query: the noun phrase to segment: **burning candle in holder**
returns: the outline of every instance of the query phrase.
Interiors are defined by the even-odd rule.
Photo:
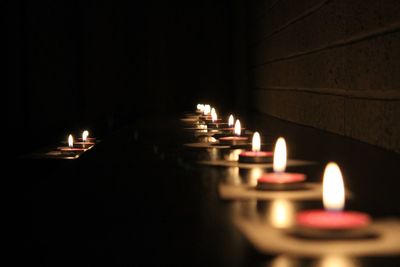
[[[234,116],[231,114],[228,119],[228,123],[226,123],[220,124],[219,130],[225,133],[229,133],[234,132],[234,125],[235,123]]]
[[[211,113],[211,120],[206,120],[206,123],[209,128],[218,128],[221,123],[221,119],[219,119],[215,108],[213,107],[211,110],[210,115]]]
[[[211,118],[211,106],[209,104],[205,104],[204,107],[203,114],[199,116],[199,120],[203,121],[208,120],[212,119]]]
[[[370,223],[370,217],[368,214],[356,211],[343,211],[345,203],[345,189],[342,175],[339,167],[335,162],[331,162],[326,165],[323,177],[323,202],[324,210],[306,210],[297,214],[296,218],[297,228],[296,233],[302,236],[318,238],[334,238],[332,239],[370,237],[372,233],[367,230],[367,227]]]
[[[220,144],[225,145],[237,146],[246,145],[248,144],[248,137],[242,136],[241,135],[241,124],[239,120],[236,120],[234,130],[234,136],[227,136],[221,137],[218,139]]]
[[[85,148],[82,148],[74,147],[74,140],[72,135],[70,134],[68,138],[68,147],[61,147],[57,148],[62,152],[60,153],[69,154],[73,154],[85,151]]]
[[[241,163],[271,163],[272,161],[273,152],[265,151],[260,151],[261,149],[261,140],[260,136],[258,132],[253,133],[252,146],[252,150],[250,151],[245,151],[239,154],[239,159],[237,160]]]
[[[287,152],[286,143],[284,138],[280,137],[276,142],[275,149],[273,155],[273,173],[265,173],[258,179],[257,188],[263,190],[292,190],[304,188],[304,181],[306,177],[304,174],[298,173],[291,173],[285,172],[287,161]]]
[[[80,142],[75,142],[75,145],[79,145],[85,148],[87,148],[93,146],[95,143],[95,138],[89,138],[89,131],[85,130],[82,132],[82,136],[83,137],[79,138]]]

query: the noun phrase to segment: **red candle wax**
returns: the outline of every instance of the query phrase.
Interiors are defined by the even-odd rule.
[[[261,176],[257,181],[257,188],[263,190],[294,190],[303,189],[304,185],[303,181],[304,181],[306,177],[304,174],[296,173],[266,173]]]
[[[84,148],[68,147],[59,147],[58,149],[62,152],[81,152],[86,150]]]
[[[232,127],[228,128],[221,128],[220,130],[226,131],[230,131],[233,132],[234,130],[234,128]],[[245,130],[245,128],[241,128],[240,127],[241,131]]]
[[[232,145],[240,145],[247,144],[248,140],[248,137],[236,136],[228,136],[226,137],[222,137],[217,140],[219,140],[221,144]]]
[[[370,218],[367,214],[359,212],[353,211],[336,211],[314,210],[304,211],[297,214],[296,220],[298,225],[303,227],[315,229],[338,230],[345,230],[356,229],[361,228],[367,226],[370,222]]]
[[[199,119],[204,120],[212,120],[212,119],[211,115],[206,115],[208,116],[202,115],[204,116],[200,116]]]
[[[87,142],[75,142],[74,145],[80,145],[91,146],[95,144],[94,142],[89,142],[85,141]]]
[[[267,173],[262,175],[258,180],[258,182],[265,183],[285,184],[303,182],[305,179],[305,175],[300,173],[285,173],[287,172],[282,173],[278,173],[274,172],[275,173]]]
[[[221,123],[222,121],[222,119],[217,119],[213,121],[212,119],[206,119],[206,123]]]
[[[273,152],[261,151],[246,151],[239,154],[239,162],[246,163],[268,163],[272,162],[273,158]]]

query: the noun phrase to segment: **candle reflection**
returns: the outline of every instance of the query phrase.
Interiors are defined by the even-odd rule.
[[[229,152],[229,153],[224,156],[224,159],[228,161],[238,161],[239,155],[243,150],[244,149],[234,149]]]
[[[327,255],[323,256],[313,264],[310,266],[319,267],[357,267],[361,266],[359,261],[353,258],[348,257],[344,255]],[[285,255],[282,255],[277,257],[265,266],[278,267],[290,267],[307,266],[310,264],[305,264],[306,260],[301,258],[293,257]]]
[[[283,199],[278,199],[271,201],[269,208],[268,215],[268,220],[271,225],[276,228],[288,228],[294,225],[295,221],[295,213],[296,211],[293,202]]]
[[[253,168],[249,170],[249,173],[246,180],[246,184],[251,186],[255,186],[257,185],[257,181],[258,179],[264,172],[263,168]]]
[[[227,171],[226,182],[231,185],[240,185],[241,183],[241,181],[239,173],[239,168],[237,167],[230,167],[232,168],[227,168]]]
[[[257,213],[257,200],[250,200],[246,201],[234,201],[232,204],[232,216],[237,216],[249,218],[257,218],[258,214]]]
[[[207,151],[209,155],[210,160],[215,161],[213,160],[217,160],[219,159],[219,155],[218,150],[217,148],[209,148],[211,149],[207,149]]]
[[[318,267],[339,267],[337,266],[344,267],[356,267],[360,266],[359,262],[356,259],[344,256],[345,255],[327,255],[323,257],[322,257],[320,261],[315,265]]]
[[[279,256],[272,260],[270,265],[267,266],[276,267],[295,267],[300,266],[299,260],[294,258],[283,255],[284,256]]]

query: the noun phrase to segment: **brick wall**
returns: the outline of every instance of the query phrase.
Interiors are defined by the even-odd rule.
[[[259,111],[287,120],[333,132],[399,152],[400,144],[400,0],[378,0],[374,1],[356,0],[310,0],[306,1],[290,0],[271,0],[269,1],[253,1],[249,8],[249,29],[250,73],[254,104]]]

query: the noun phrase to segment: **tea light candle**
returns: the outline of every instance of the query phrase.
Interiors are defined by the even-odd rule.
[[[94,143],[96,139],[97,138],[91,137],[93,138],[89,137],[89,131],[85,130],[82,133],[82,137],[78,139],[81,140],[83,142],[92,142]]]
[[[85,151],[85,149],[83,148],[78,148],[74,147],[73,135],[72,137],[71,133],[68,138],[68,147],[59,147],[58,149],[63,153],[76,153]]]
[[[221,128],[221,126],[219,130],[226,132],[234,132],[235,128],[234,127],[235,122],[234,120],[234,116],[231,114],[228,119],[227,127],[229,128]],[[241,130],[243,129],[242,127]]]
[[[298,213],[296,217],[297,224],[301,233],[311,236],[321,237],[340,237],[345,238],[359,235],[360,233],[364,236],[365,232],[359,231],[364,229],[370,224],[370,218],[368,214],[356,211],[343,211],[345,200],[345,194],[343,178],[339,166],[333,162],[327,164],[324,172],[323,181],[323,202],[324,210],[308,210]]]
[[[222,137],[218,139],[220,144],[225,145],[230,145],[234,146],[241,145],[246,145],[248,142],[248,137],[239,136],[241,135],[241,125],[239,120],[236,120],[235,125],[235,136],[230,136]]]
[[[285,138],[279,137],[276,143],[275,148],[273,155],[273,173],[266,173],[261,176],[258,180],[257,185],[258,189],[267,190],[289,190],[298,189],[303,187],[303,182],[306,177],[304,174],[298,173],[289,173],[285,172],[287,160],[287,152]]]
[[[82,133],[82,138],[79,139],[83,141],[81,142],[75,142],[76,145],[80,145],[84,147],[89,146],[93,146],[95,143],[94,144],[95,138],[90,138],[91,141],[89,141],[88,135],[89,137],[89,132],[86,130],[85,129]]]
[[[199,117],[200,120],[208,120],[206,119],[210,120],[211,118],[211,114],[210,116],[211,110],[211,106],[209,104],[205,104],[204,107],[203,114],[200,116]]]
[[[258,132],[253,133],[252,146],[252,150],[250,151],[245,151],[239,154],[239,159],[238,159],[240,163],[268,163],[272,162],[272,160],[273,152],[261,151],[260,152],[261,144],[261,140],[260,136]]]
[[[213,128],[218,128],[222,121],[221,119],[218,119],[218,116],[216,111],[215,108],[212,108],[211,111],[211,120],[206,120],[206,123],[208,127]]]

